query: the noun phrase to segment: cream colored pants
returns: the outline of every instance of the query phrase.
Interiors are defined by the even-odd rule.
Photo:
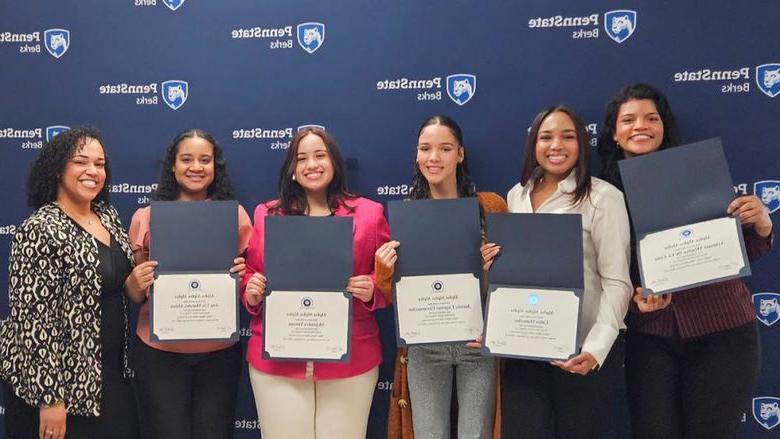
[[[350,378],[314,381],[310,375],[303,379],[294,379],[263,373],[250,366],[249,373],[263,439],[365,439],[370,409],[378,377],[378,368],[376,367],[363,374]]]

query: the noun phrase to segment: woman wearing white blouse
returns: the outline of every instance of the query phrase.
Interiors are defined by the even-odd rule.
[[[530,131],[526,147],[521,182],[511,189],[507,198],[510,212],[525,213],[577,213],[582,215],[584,276],[585,285],[579,335],[582,352],[568,360],[548,363],[528,360],[509,360],[504,362],[502,381],[502,436],[530,438],[596,438],[601,436],[609,417],[605,415],[614,402],[614,387],[622,377],[623,343],[619,335],[631,296],[631,285],[629,275],[629,224],[622,193],[608,183],[589,175],[589,149],[584,125],[569,109],[559,106],[546,109],[537,115]],[[500,250],[500,243],[482,246],[483,258],[487,269]]]

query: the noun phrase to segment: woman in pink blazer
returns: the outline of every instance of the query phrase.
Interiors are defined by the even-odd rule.
[[[288,150],[279,178],[279,199],[260,204],[255,210],[253,231],[247,252],[247,271],[243,280],[242,301],[252,317],[250,338],[247,351],[250,377],[263,439],[290,438],[308,439],[323,438],[365,438],[369,412],[378,376],[378,366],[381,361],[381,350],[378,327],[372,312],[387,305],[383,295],[376,290],[373,259],[376,249],[389,240],[389,230],[381,205],[347,192],[344,162],[333,138],[326,132],[317,128],[308,128],[297,133]],[[262,309],[266,280],[264,276],[264,222],[268,215],[344,216],[353,218],[353,276],[347,280],[345,290],[353,295],[352,356],[348,363],[325,363],[301,361],[272,361],[262,359]],[[305,277],[305,267],[301,267],[301,275]]]

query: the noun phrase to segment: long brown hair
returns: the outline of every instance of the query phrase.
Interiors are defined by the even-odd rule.
[[[527,185],[535,169],[540,166],[536,158],[536,145],[538,135],[541,125],[547,117],[556,112],[561,112],[570,117],[574,124],[578,147],[578,158],[575,166],[576,188],[570,193],[574,205],[578,204],[588,197],[591,189],[590,166],[590,153],[584,124],[576,114],[566,106],[559,105],[544,109],[536,117],[528,134],[524,155],[521,182],[523,186]]]
[[[305,215],[309,207],[304,189],[293,178],[297,162],[297,156],[300,142],[305,137],[310,134],[320,137],[325,145],[333,168],[333,178],[328,185],[326,198],[329,208],[333,212],[341,205],[350,211],[354,210],[345,201],[358,197],[348,191],[346,182],[345,173],[346,166],[334,138],[326,131],[317,127],[306,127],[295,134],[287,151],[278,179],[279,201],[269,209],[269,213],[274,214],[295,215]]]

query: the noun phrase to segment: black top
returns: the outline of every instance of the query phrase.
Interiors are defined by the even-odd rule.
[[[110,247],[97,240],[99,259],[98,268],[102,279],[101,300],[101,322],[102,370],[104,379],[117,380],[122,379],[122,369],[123,365],[122,356],[124,333],[124,321],[122,296],[124,292],[124,283],[131,270],[130,262],[122,249],[112,238]]]

